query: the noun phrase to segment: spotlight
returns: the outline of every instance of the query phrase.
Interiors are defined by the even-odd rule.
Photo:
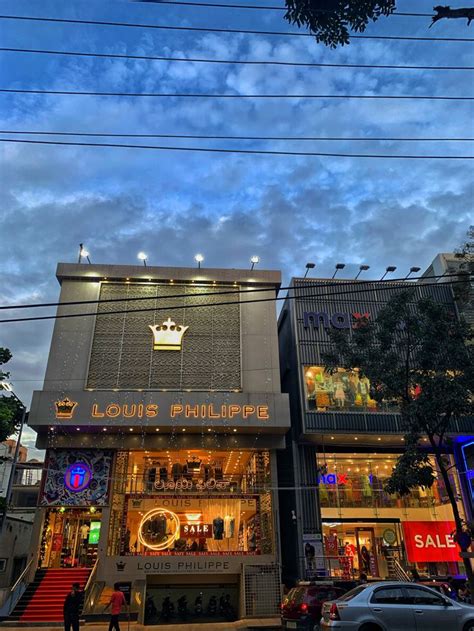
[[[360,265],[359,270],[355,278],[356,280],[359,277],[362,271],[366,271],[371,267],[368,265]]]
[[[338,271],[343,269],[345,268],[345,264],[343,263],[337,263],[335,267],[335,271],[332,277],[332,279],[334,279]]]
[[[201,264],[204,260],[204,256],[203,255],[198,253],[199,254],[196,254],[194,258],[195,260],[198,264],[198,268],[201,268]]]
[[[79,252],[78,263],[82,263],[82,258],[86,258],[89,264],[91,264],[91,262],[89,257],[89,253],[90,252],[85,249],[83,243],[79,244]]]
[[[308,262],[305,267],[306,267],[306,271],[303,278],[306,278],[308,273],[310,269],[314,269],[315,267],[315,263],[309,262]]]
[[[253,270],[255,265],[259,263],[260,260],[258,256],[255,255],[250,258],[251,266],[251,268],[249,269]]]
[[[146,267],[146,261],[148,257],[146,253],[142,252],[139,252],[137,256],[138,259],[143,261],[144,266]]]
[[[421,269],[420,267],[414,266],[412,267],[410,267],[410,269],[408,273],[404,279],[406,280],[412,273],[416,273],[420,271]]]
[[[380,280],[383,280],[388,273],[392,273],[398,268],[395,266],[388,266],[385,271],[385,272],[381,278]]]

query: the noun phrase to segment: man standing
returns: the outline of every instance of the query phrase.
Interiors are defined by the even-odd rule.
[[[65,598],[63,609],[64,621],[64,627],[65,631],[71,631],[71,626],[73,631],[79,631],[79,618],[82,606],[82,595],[79,583],[74,583],[71,590]]]
[[[119,583],[114,583],[114,590],[112,594],[109,602],[106,607],[104,611],[111,607],[111,616],[109,626],[109,631],[115,630],[116,631],[120,631],[119,620],[119,616],[123,605],[127,608],[127,603],[124,595],[122,591],[120,590]]]

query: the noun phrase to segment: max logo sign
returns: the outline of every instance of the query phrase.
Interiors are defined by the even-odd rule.
[[[318,330],[320,325],[324,328],[327,329],[332,327],[338,329],[358,328],[364,325],[369,318],[370,320],[370,313],[366,312],[362,313],[358,312],[349,313],[343,312],[336,312],[331,315],[324,311],[312,312],[304,312],[303,315],[304,328],[308,328],[312,327]]]

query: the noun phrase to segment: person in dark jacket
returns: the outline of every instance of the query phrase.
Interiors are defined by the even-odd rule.
[[[79,583],[74,583],[71,590],[65,598],[63,609],[64,621],[64,627],[65,631],[71,631],[71,626],[73,631],[79,631],[79,619],[82,608],[82,594]]]

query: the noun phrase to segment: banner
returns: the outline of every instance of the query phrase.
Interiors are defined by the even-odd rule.
[[[423,562],[460,562],[459,548],[453,539],[453,534],[455,530],[455,525],[454,521],[442,521],[438,522],[430,521],[408,521],[402,523],[404,535],[404,540],[408,559],[410,563]]]

